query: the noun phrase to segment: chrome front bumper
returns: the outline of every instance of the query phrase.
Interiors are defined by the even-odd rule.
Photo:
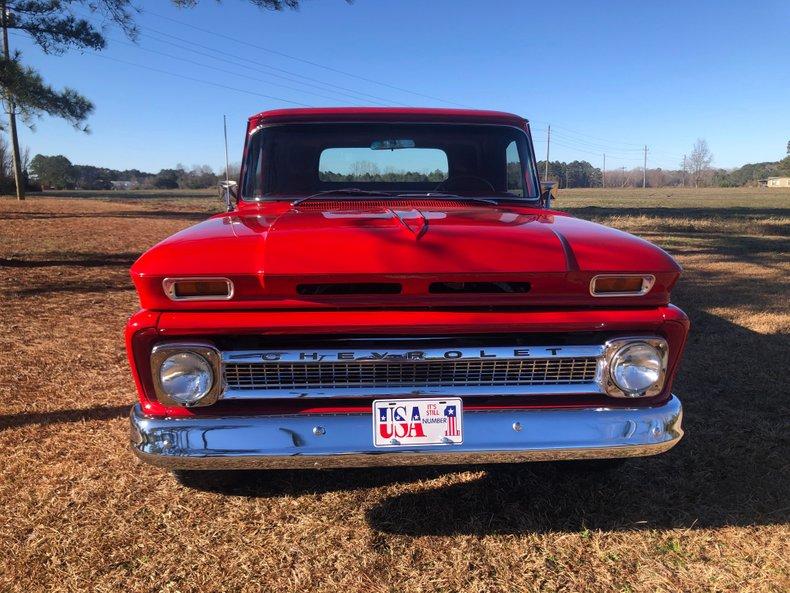
[[[371,414],[169,418],[146,418],[138,404],[131,411],[131,442],[135,454],[146,462],[171,469],[305,468],[459,464],[634,457],[653,455],[669,450],[682,438],[682,405],[673,395],[664,405],[648,408],[604,408],[488,411],[467,411],[464,415],[464,444],[395,449],[378,449],[372,446]]]

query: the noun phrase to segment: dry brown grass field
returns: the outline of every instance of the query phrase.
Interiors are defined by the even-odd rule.
[[[693,331],[675,389],[685,404],[686,438],[664,456],[631,461],[620,469],[603,475],[558,464],[247,473],[187,489],[165,471],[142,465],[127,449],[127,412],[135,396],[122,342],[123,323],[138,305],[126,270],[143,250],[219,208],[219,201],[207,194],[79,194],[32,196],[23,203],[0,197],[0,592],[218,591],[481,592],[508,591],[741,592],[790,591],[790,493],[788,411],[790,364],[790,190],[573,190],[560,193],[558,208],[633,232],[668,249],[686,269],[673,298],[692,317]]]

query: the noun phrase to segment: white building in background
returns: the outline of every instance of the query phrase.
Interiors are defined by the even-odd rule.
[[[769,177],[763,180],[759,180],[759,185],[767,187],[780,188],[790,188],[790,177],[780,177]]]
[[[110,181],[113,190],[128,190],[137,188],[137,183],[133,181]]]

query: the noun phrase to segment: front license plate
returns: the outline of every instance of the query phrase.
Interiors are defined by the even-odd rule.
[[[373,420],[373,443],[375,447],[408,447],[428,445],[459,444],[463,443],[463,415],[462,400],[458,398],[435,398],[433,399],[413,399],[377,400],[373,402],[372,416]]]

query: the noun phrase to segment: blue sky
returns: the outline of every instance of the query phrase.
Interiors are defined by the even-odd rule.
[[[607,152],[607,168],[641,166],[641,145],[649,145],[648,166],[676,167],[697,138],[706,138],[714,155],[714,165],[724,167],[783,158],[790,133],[790,4],[787,0],[634,2],[630,1],[570,2],[427,0],[358,0],[350,6],[341,0],[307,0],[299,11],[279,13],[256,9],[242,0],[203,0],[196,10],[177,10],[164,0],[138,0],[141,36],[136,47],[116,29],[108,28],[109,45],[101,57],[89,53],[46,56],[17,34],[10,40],[53,86],[73,86],[96,103],[89,122],[92,134],[79,133],[64,122],[45,118],[36,122],[36,132],[21,128],[21,142],[35,154],[64,154],[75,163],[155,171],[178,163],[222,166],[222,114],[228,114],[231,160],[240,158],[246,117],[266,109],[291,106],[387,103],[421,106],[464,106],[515,112],[531,119],[539,157],[545,155],[545,125],[552,123],[552,160],[587,160],[600,167],[602,153]]]

